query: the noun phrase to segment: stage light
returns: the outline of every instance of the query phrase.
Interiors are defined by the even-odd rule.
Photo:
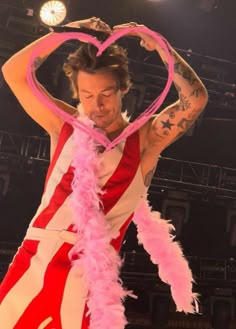
[[[65,4],[61,1],[46,1],[42,6],[39,13],[39,16],[43,24],[47,25],[48,26],[55,26],[61,24],[64,20],[66,16],[67,12],[67,10]]]

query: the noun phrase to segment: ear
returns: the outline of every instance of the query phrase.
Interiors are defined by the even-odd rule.
[[[123,97],[129,92],[129,88],[126,89],[121,91],[122,97]]]

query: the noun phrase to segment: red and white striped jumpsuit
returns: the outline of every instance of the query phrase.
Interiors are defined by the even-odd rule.
[[[62,129],[58,144],[47,174],[45,188],[40,206],[31,222],[25,238],[14,259],[0,287],[0,329],[88,329],[89,319],[85,316],[86,310],[86,299],[87,293],[82,275],[83,269],[72,266],[68,254],[74,243],[76,234],[72,230],[72,210],[70,206],[71,184],[73,177],[73,170],[71,166],[73,129],[67,122]],[[139,133],[136,132],[108,152],[101,154],[103,166],[99,176],[99,183],[102,190],[107,191],[102,196],[105,218],[110,224],[117,238],[111,242],[114,248],[119,251],[125,231],[131,220],[134,212],[146,191],[143,181],[140,165]]]

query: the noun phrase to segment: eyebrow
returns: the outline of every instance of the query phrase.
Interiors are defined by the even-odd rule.
[[[101,93],[105,91],[109,91],[110,90],[118,88],[115,86],[109,86],[105,88],[101,91]],[[85,89],[79,89],[80,92],[87,93],[92,93],[92,91],[89,91]]]

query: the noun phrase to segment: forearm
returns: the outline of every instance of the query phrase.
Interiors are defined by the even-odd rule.
[[[174,61],[174,69],[173,82],[176,88],[179,95],[180,105],[182,106],[182,110],[185,110],[191,107],[191,102],[197,101],[198,105],[202,102],[203,108],[205,103],[206,105],[207,99],[207,90],[198,76],[195,72],[181,56],[172,48],[171,49],[172,57]],[[167,68],[168,67],[167,58],[166,54],[160,46],[155,47]]]
[[[35,41],[18,52],[14,55],[3,65],[2,69],[5,79],[9,82],[13,81],[13,83],[21,81],[26,78],[27,69],[32,55],[38,45],[39,47],[41,43],[43,45],[40,48],[34,63],[36,69],[41,65],[43,61],[63,43],[66,38],[60,37],[61,33],[50,33]],[[95,17],[86,19],[72,22],[65,25],[71,27],[79,28],[83,27],[87,29],[94,30],[109,34],[111,31],[110,27],[104,22],[99,19]],[[81,36],[81,41],[87,42],[87,38],[83,39]]]
[[[62,44],[62,40],[55,37],[57,33],[50,33],[46,35],[35,41],[18,52],[11,57],[2,67],[2,71],[5,78],[8,83],[21,81],[25,80],[28,67],[31,57],[37,46],[46,42],[46,46],[40,48],[38,55],[34,63],[36,70],[46,58]]]
[[[193,102],[192,107],[196,105],[195,102],[203,109],[207,102],[207,93],[206,89],[200,79],[194,71],[182,57],[170,46],[169,47],[174,63],[174,69],[173,82],[178,92],[180,101],[184,108],[189,107],[191,102]],[[168,61],[166,53],[162,47],[155,38],[147,33],[143,32],[132,31],[130,34],[140,37],[141,39],[140,45],[150,52],[156,50],[160,56],[162,60],[168,69]],[[117,30],[125,27],[126,24],[120,26],[116,26],[115,29]],[[137,27],[145,27],[142,25],[137,25]]]

